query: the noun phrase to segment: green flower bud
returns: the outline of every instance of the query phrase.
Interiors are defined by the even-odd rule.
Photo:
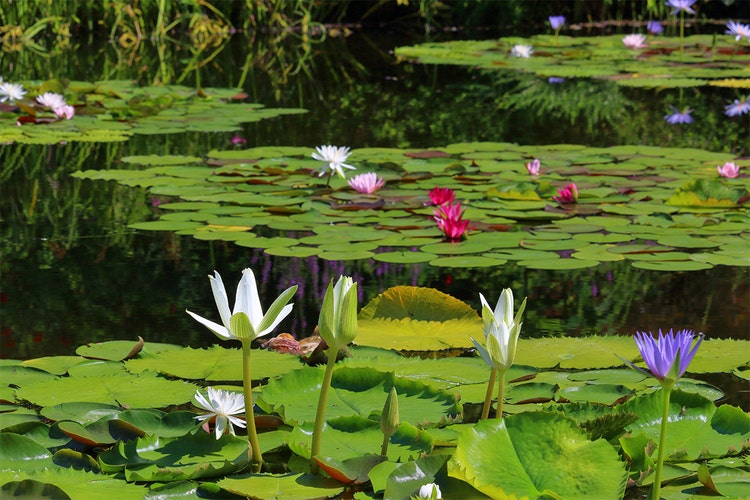
[[[386,437],[392,436],[398,428],[400,421],[397,394],[395,387],[393,387],[390,392],[387,398],[381,415],[380,426],[383,433]]]

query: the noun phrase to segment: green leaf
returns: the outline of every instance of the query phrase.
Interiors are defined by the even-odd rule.
[[[503,498],[510,496],[537,498],[544,495],[552,497],[618,499],[624,495],[627,477],[625,465],[620,459],[615,449],[604,440],[590,441],[582,430],[571,420],[558,414],[535,412],[515,415],[501,420],[484,420],[460,434],[455,454],[448,464],[448,475],[468,482],[478,490],[494,498]]]
[[[228,477],[221,480],[216,483],[227,491],[244,496],[253,496],[257,498],[272,498],[280,500],[296,500],[302,498],[329,498],[338,496],[345,488],[337,481],[317,475],[292,473],[284,474],[258,474]]]

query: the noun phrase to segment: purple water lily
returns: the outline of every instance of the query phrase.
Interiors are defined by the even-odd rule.
[[[566,18],[563,16],[549,16],[549,22],[553,30],[557,31],[565,24]]]
[[[651,333],[637,332],[634,338],[643,359],[652,375],[661,381],[665,380],[673,382],[680,378],[687,369],[703,339],[703,334],[699,334],[697,342],[693,345],[695,334],[690,330],[681,330],[674,334],[671,329],[666,335],[660,331],[657,339]],[[629,363],[633,367],[645,373],[647,372]]]
[[[649,33],[654,35],[662,33],[664,29],[662,25],[657,21],[653,20],[649,20],[647,24],[647,29]]]
[[[692,6],[697,0],[667,0],[666,5],[673,8],[671,15],[675,15],[682,11],[692,14],[696,13]]]
[[[725,114],[730,117],[742,115],[750,112],[750,97],[748,97],[743,101],[738,100],[740,99],[736,99],[731,103],[725,106]]]
[[[679,112],[675,107],[670,106],[673,112],[664,116],[665,120],[670,124],[691,124],[694,120],[690,114],[693,110],[690,108],[686,108]]]
[[[732,21],[727,22],[727,31],[725,31],[726,34],[735,35],[735,41],[738,42],[744,37],[750,41],[750,25]]]

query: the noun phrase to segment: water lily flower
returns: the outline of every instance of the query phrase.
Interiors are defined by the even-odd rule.
[[[681,330],[674,334],[671,328],[668,333],[664,335],[660,329],[657,339],[652,333],[637,332],[634,338],[642,358],[646,364],[650,373],[628,362],[630,366],[644,373],[652,375],[661,381],[673,385],[683,375],[694,356],[703,339],[703,334],[699,334],[697,342],[693,345],[695,334],[690,330]]]
[[[548,79],[548,83],[555,84],[559,84],[565,82],[565,78],[561,77],[549,77]]]
[[[662,33],[664,29],[660,22],[654,20],[650,20],[647,24],[647,29],[650,34],[657,35]]]
[[[568,183],[565,187],[558,190],[558,195],[551,197],[556,201],[561,204],[567,204],[576,203],[578,198],[578,192],[577,187],[575,183]]]
[[[533,161],[525,163],[525,166],[529,174],[534,176],[539,175],[540,171],[540,165],[541,167],[540,160],[536,158]]]
[[[726,34],[736,35],[735,41],[740,41],[744,37],[750,41],[750,25],[748,25],[733,21],[730,20],[727,24],[727,28]]]
[[[14,84],[9,82],[2,82],[0,85],[0,102],[4,102],[8,101],[10,104],[14,104],[18,100],[22,99],[27,92],[22,85],[18,84]]]
[[[428,194],[433,205],[437,206],[452,202],[455,198],[455,190],[448,188],[444,188],[436,187],[428,191]]]
[[[439,228],[444,234],[449,241],[460,241],[469,228],[470,221],[467,219],[463,219],[463,212],[460,203],[453,204],[452,201],[446,204],[440,205],[434,213],[434,217],[437,223]]]
[[[677,381],[685,372],[696,353],[703,339],[703,333],[699,334],[697,342],[693,344],[696,335],[690,330],[680,330],[675,334],[671,329],[666,335],[659,331],[658,340],[651,333],[637,332],[634,338],[643,360],[646,364],[651,374],[659,380],[663,390],[663,407],[657,457],[651,494],[649,498],[659,499],[663,464],[666,445],[666,431],[669,420],[670,400],[671,392]],[[629,366],[644,373],[650,373],[622,358]]]
[[[421,485],[418,496],[419,499],[427,499],[431,500],[442,499],[442,494],[440,489],[438,485],[434,483],[427,483],[429,484]]]
[[[563,16],[549,16],[549,22],[553,30],[557,31],[558,30],[565,24],[566,18]]]
[[[344,168],[355,170],[356,167],[344,163],[350,154],[350,147],[338,147],[330,145],[325,145],[316,147],[316,152],[312,153],[312,157],[317,160],[328,163],[320,171],[319,176],[322,177],[329,169],[329,176],[334,172],[344,180],[345,174]]]
[[[283,292],[273,303],[264,316],[260,302],[256,282],[252,269],[244,269],[237,290],[234,308],[231,313],[225,288],[219,273],[215,271],[214,276],[209,276],[214,297],[223,325],[218,324],[189,311],[185,311],[223,340],[235,339],[244,341],[251,340],[268,334],[292,311],[293,305],[287,304],[298,288],[296,284]]]
[[[320,335],[326,342],[329,348],[334,348],[338,350],[344,347],[355,338],[358,330],[357,317],[357,284],[353,282],[352,278],[347,276],[340,276],[337,282],[333,286],[333,279],[329,284],[322,305],[318,325]]]
[[[55,93],[51,92],[46,92],[36,97],[36,100],[39,104],[52,110],[66,106],[65,98],[60,94]]]
[[[633,49],[640,49],[646,47],[645,40],[646,42],[646,37],[641,34],[631,34],[626,36],[622,40],[623,44],[627,47]]]
[[[727,162],[721,166],[717,166],[718,173],[721,177],[730,178],[735,178],[739,176],[740,172],[740,167],[733,162]]]
[[[512,47],[510,52],[511,56],[519,58],[530,58],[534,51],[532,46],[530,45],[517,44]]]
[[[194,417],[199,421],[203,421],[207,424],[211,419],[215,419],[215,431],[217,441],[226,431],[235,436],[234,425],[243,428],[247,427],[245,421],[234,415],[242,415],[245,411],[245,406],[243,394],[207,387],[207,397],[203,395],[200,391],[196,391],[195,398],[196,404],[210,413]]]
[[[725,106],[725,114],[730,117],[738,116],[750,112],[750,97],[748,97],[743,101],[738,100],[740,99],[736,99],[730,104]]]
[[[65,105],[57,108],[53,108],[53,112],[60,118],[64,118],[69,120],[72,119],[75,114],[75,109],[72,105]]]
[[[670,106],[672,112],[664,116],[665,120],[670,124],[691,124],[694,120],[690,114],[694,111],[690,108],[686,108],[681,111],[678,110],[672,106]]]
[[[360,174],[348,180],[348,183],[352,188],[361,193],[370,194],[378,190],[383,187],[384,183],[383,178],[378,178],[375,173],[370,172],[366,173]]]
[[[233,135],[230,139],[231,144],[235,146],[242,146],[247,144],[247,140],[243,137],[239,135]]]
[[[690,14],[695,14],[696,12],[692,9],[692,5],[698,0],[667,0],[666,5],[673,8],[671,15],[675,15],[680,12],[684,11]]]
[[[484,334],[487,347],[485,348],[475,340],[471,339],[484,361],[491,367],[506,370],[512,366],[515,358],[517,341],[520,334],[522,324],[520,320],[526,305],[526,298],[514,318],[514,299],[512,290],[506,288],[501,293],[494,310],[490,306],[484,296],[480,293],[480,299],[482,306],[482,317],[484,325]]]

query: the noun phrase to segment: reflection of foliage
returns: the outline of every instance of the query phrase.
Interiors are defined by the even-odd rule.
[[[605,124],[616,131],[628,115],[632,105],[628,98],[624,96],[616,84],[609,82],[571,79],[558,83],[554,83],[527,75],[516,77],[501,73],[493,79],[497,86],[510,88],[501,94],[498,105],[502,108],[516,111],[525,109],[533,112],[540,118],[568,121],[572,125],[581,119],[586,125],[587,130],[591,131]]]

